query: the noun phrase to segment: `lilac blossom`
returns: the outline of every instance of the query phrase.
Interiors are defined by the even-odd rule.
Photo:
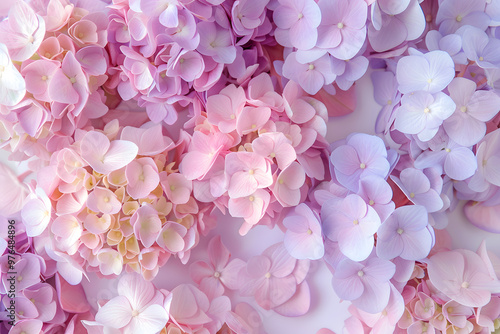
[[[452,80],[455,76],[455,66],[453,60],[449,54],[444,51],[437,50],[422,54],[420,53],[403,57],[398,62],[396,72],[400,92],[404,94],[421,90],[426,91],[432,94],[442,91]]]
[[[442,148],[435,150],[426,150],[419,155],[415,161],[415,167],[423,169],[430,167],[435,168],[440,173],[446,173],[447,176],[455,180],[464,180],[472,176],[475,172],[477,168],[477,161],[474,154],[470,148],[461,146],[450,139]]]
[[[439,24],[439,29],[442,34],[446,35],[454,33],[461,27],[467,25],[475,26],[483,31],[487,28],[490,21],[490,17],[484,13],[485,7],[485,0],[445,0],[440,3],[436,18],[436,23]]]
[[[470,26],[466,26],[461,30],[463,41],[463,49],[465,54],[469,60],[475,61],[478,66],[482,68],[496,68],[500,67],[500,54],[497,52],[500,48],[500,40],[494,38],[490,38],[483,30]]]
[[[407,94],[402,97],[401,106],[396,111],[396,115],[394,125],[395,129],[407,134],[416,134],[421,141],[427,141],[433,138],[436,134],[443,121],[452,115],[455,110],[456,106],[452,99],[446,94],[439,92],[434,95],[424,91],[418,91],[411,94]]]
[[[362,261],[368,257],[372,251],[374,242],[374,234],[380,225],[380,219],[376,212],[372,207],[368,206],[360,196],[352,194],[342,199],[333,199],[324,203],[321,210],[321,214],[324,232],[330,240],[339,242],[339,247],[342,253],[353,261]]]
[[[372,256],[363,262],[355,262],[349,259],[342,260],[337,267],[333,276],[332,283],[334,289],[339,298],[352,301],[354,305],[365,312],[374,313],[381,312],[387,305],[389,301],[391,290],[390,280],[394,274],[396,269],[392,262]]]
[[[367,204],[375,209],[375,210],[383,223],[395,209],[395,204],[392,200],[393,194],[392,189],[385,179],[379,176],[371,175],[363,177],[360,181],[358,195],[364,199]]]
[[[428,216],[425,207],[417,205],[405,206],[396,209],[388,219],[380,226],[377,232],[377,256],[384,259],[391,259],[398,256],[407,260],[420,260],[424,258],[429,254],[434,242],[434,232],[428,223]]]
[[[486,135],[480,143],[478,143],[476,154],[478,165],[477,171],[469,182],[469,187],[478,192],[487,190],[489,184],[500,186],[500,170],[498,167],[500,164],[500,129],[498,129]]]
[[[334,168],[336,177],[340,184],[353,191],[357,191],[359,186],[358,182],[363,177],[370,175],[376,175],[384,178],[388,175],[390,166],[387,157],[387,152],[384,142],[379,138],[375,136],[359,133],[348,136],[346,144],[338,147],[331,153],[330,161]]]
[[[313,0],[279,0],[279,5],[273,13],[274,22],[277,26],[276,33],[276,38],[280,43],[280,35],[288,34],[288,39],[292,46],[303,50],[311,49],[316,44],[318,36],[317,28],[321,21],[322,13],[317,3]]]
[[[335,80],[336,76],[333,72],[330,58],[328,55],[324,55],[315,61],[303,64],[299,63],[296,58],[296,53],[292,52],[285,60],[282,71],[284,76],[300,84],[301,87],[308,93],[314,95],[325,85],[329,85]]]
[[[446,51],[452,58],[456,64],[467,64],[467,58],[462,50],[462,39],[460,35],[456,34],[443,35],[439,31],[435,30],[431,30],[426,34],[425,39],[426,46],[429,51],[439,50]]]
[[[368,67],[369,62],[367,58],[363,56],[357,56],[353,58],[345,61],[334,58],[332,58],[332,64],[334,73],[337,74],[336,82],[339,88],[346,91],[351,88],[354,82],[361,78],[365,74]]]
[[[371,16],[371,23],[368,27],[368,32],[367,34],[370,44],[375,51],[380,52],[387,51],[398,46],[406,41],[415,40],[424,32],[426,21],[418,0],[412,0],[410,1],[401,1],[396,5],[392,5],[392,8],[385,7],[387,3],[378,1],[372,5]],[[398,12],[403,8],[405,8],[402,12]],[[392,4],[397,3],[392,0]]]
[[[440,210],[443,206],[443,202],[440,196],[440,194],[442,187],[442,181],[439,174],[429,173],[425,174],[424,171],[413,168],[407,168],[400,172],[399,178],[391,175],[391,178],[401,189],[408,198],[411,201],[415,204],[424,206],[428,212],[435,212]]]
[[[363,45],[366,38],[367,5],[365,1],[361,0],[319,0],[318,5],[322,13],[328,13],[328,15],[324,15],[318,28],[318,40],[316,46],[323,49],[327,49],[330,54],[336,58],[343,60],[347,60],[353,58],[359,51]]]
[[[320,223],[316,214],[305,204],[302,203],[295,207],[293,211],[284,218],[283,224],[287,229],[284,238],[284,245],[290,255],[298,259],[307,259],[316,260],[322,258],[324,254],[324,247]]]
[[[492,119],[500,110],[500,98],[494,91],[478,90],[476,92],[477,87],[474,81],[464,78],[454,78],[448,87],[449,94],[456,104],[456,110],[442,125],[452,140],[463,146],[471,146],[477,143],[483,138],[486,133],[486,122]]]

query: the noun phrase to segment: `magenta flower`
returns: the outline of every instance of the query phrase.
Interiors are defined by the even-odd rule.
[[[236,258],[230,261],[230,253],[221,240],[220,236],[216,236],[209,241],[208,248],[209,263],[202,261],[193,262],[190,266],[190,274],[192,278],[210,298],[222,295],[225,287],[232,290],[238,289],[241,283],[239,279],[239,271],[244,268],[246,264],[241,260]]]
[[[332,153],[330,159],[335,171],[335,174],[339,183],[352,191],[357,191],[359,187],[359,180],[369,175],[375,175],[386,179],[390,166],[387,157],[387,152],[384,142],[379,138],[375,136],[360,133],[356,133],[349,136],[345,145],[337,147]]]
[[[366,259],[370,254],[374,246],[374,235],[381,223],[379,217],[374,209],[366,204],[362,198],[354,194],[352,194],[340,200],[335,199],[325,202],[321,209],[321,215],[324,233],[330,240],[338,242],[341,252],[346,256],[354,261],[361,261]]]
[[[337,267],[333,276],[332,283],[334,289],[339,298],[351,301],[358,309],[371,313],[377,313],[382,311],[388,304],[391,292],[391,287],[390,280],[395,272],[395,266],[392,262],[374,257],[372,257],[363,262],[355,262],[349,259],[342,260]]]
[[[384,259],[392,259],[398,256],[407,260],[420,260],[426,257],[429,253],[434,243],[434,233],[432,228],[428,224],[427,212],[425,208],[417,205],[405,206],[396,209],[392,214],[379,228],[377,232],[377,256]]]
[[[319,218],[306,204],[302,203],[296,207],[283,219],[283,224],[287,229],[284,238],[284,246],[293,258],[316,260],[322,258],[324,254],[324,246]]]
[[[317,3],[312,0],[279,0],[279,6],[273,11],[273,20],[277,27],[276,32],[276,38],[281,45],[280,37],[288,33],[287,39],[293,47],[300,49],[307,50],[315,46],[318,37],[318,33],[317,29],[322,19],[322,13]]]

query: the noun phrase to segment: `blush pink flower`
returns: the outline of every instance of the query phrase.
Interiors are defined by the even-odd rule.
[[[245,219],[245,220],[239,231],[240,235],[244,235],[255,225],[262,219],[269,205],[271,197],[268,191],[264,189],[257,189],[256,191],[248,196],[234,198],[230,198],[228,202],[228,210],[232,217],[240,217]]]
[[[88,82],[80,64],[76,59],[72,52],[68,52],[65,56],[63,61],[61,67],[56,70],[49,83],[48,90],[48,94],[51,100],[64,104],[76,104],[88,100]]]
[[[295,207],[293,211],[286,216],[283,221],[283,225],[287,228],[284,238],[284,246],[293,258],[316,260],[322,258],[324,254],[324,247],[320,222],[318,217],[306,204],[302,203]]]
[[[144,247],[150,247],[154,244],[161,229],[162,225],[160,218],[158,216],[158,212],[154,208],[149,205],[144,205],[136,210],[130,219],[130,223],[134,228],[134,233],[137,239],[140,240]]]
[[[231,137],[223,133],[205,134],[199,131],[195,131],[191,140],[188,152],[183,158],[179,168],[182,174],[189,180],[200,179],[204,178],[214,164],[217,158],[221,152],[229,148],[232,141]]]
[[[173,146],[173,142],[171,138],[163,136],[161,124],[148,126],[145,125],[139,128],[130,126],[127,126],[122,129],[120,139],[123,140],[132,142],[138,146],[138,154],[145,156],[153,156],[167,150]],[[152,137],[157,139],[162,138],[162,140],[151,140]]]
[[[232,152],[227,155],[225,161],[225,170],[229,177],[228,195],[232,198],[236,198],[248,196],[255,192],[258,189],[269,187],[273,182],[269,161],[257,154],[252,152]]]
[[[35,194],[29,195],[21,210],[21,216],[26,227],[26,231],[27,235],[32,237],[40,235],[49,225],[52,215],[52,205],[50,200],[43,190],[41,188],[37,188]]]
[[[244,135],[261,130],[266,124],[270,118],[271,114],[271,109],[268,107],[244,107],[238,117],[236,124],[236,129],[239,135]]]
[[[220,93],[209,97],[208,96],[206,110],[207,108],[207,117],[209,122],[215,125],[224,133],[229,133],[235,130],[237,120],[246,102],[245,92],[242,87],[237,87],[233,85],[229,85],[220,91]]]
[[[19,180],[12,170],[6,165],[0,162],[0,184],[2,184],[4,189],[4,194],[0,201],[0,216],[8,217],[18,212],[23,208],[23,204],[28,194],[28,190],[25,184],[19,181]],[[43,204],[41,207],[45,206],[49,203],[41,203],[37,202],[38,205]]]
[[[253,151],[265,157],[272,159],[276,159],[277,164],[279,169],[283,170],[289,166],[296,158],[296,152],[292,145],[290,140],[283,133],[277,132],[267,132],[260,135],[259,137],[252,141],[252,147]]]
[[[171,291],[172,299],[170,310],[170,314],[172,321],[185,331],[189,331],[200,328],[204,325],[212,321],[212,319],[207,314],[210,307],[210,302],[207,296],[201,291],[193,285],[187,284],[180,284]]]
[[[162,174],[161,177],[161,183],[165,193],[170,201],[175,204],[184,204],[189,201],[192,190],[192,181],[187,179],[183,174],[177,173],[173,173],[168,175]]]
[[[273,189],[273,193],[277,200],[285,207],[291,206],[295,206],[299,204],[301,197],[301,187],[303,186],[306,179],[306,175],[303,167],[298,163],[294,161],[286,168],[280,172],[275,181]]]
[[[105,330],[119,329],[124,333],[134,333],[139,330],[145,333],[155,333],[160,331],[166,324],[169,318],[168,310],[164,306],[164,302],[163,297],[158,296],[152,283],[144,281],[139,275],[126,275],[121,278],[118,283],[118,296],[110,300],[99,309],[95,317],[96,322],[104,326]]]
[[[95,131],[89,131],[82,139],[80,144],[81,156],[96,172],[103,174],[107,174],[113,171],[124,167],[132,161],[136,156],[138,152],[138,147],[134,143],[123,140],[115,140],[111,142],[109,140],[103,133]]]
[[[465,306],[474,307],[480,307],[486,305],[490,301],[492,293],[498,293],[500,290],[500,283],[497,278],[492,278],[489,273],[486,265],[479,255],[469,250],[462,249],[458,250],[437,253],[430,258],[427,269],[430,280],[434,287],[451,299]]]
[[[100,212],[104,214],[116,214],[121,210],[122,204],[111,190],[101,187],[95,187],[93,191],[89,194],[87,200],[87,204],[88,208],[95,212]]]
[[[27,91],[33,94],[35,98],[42,101],[49,102],[51,101],[47,93],[49,85],[49,83],[59,66],[56,62],[48,61],[50,60],[40,59],[29,64],[22,69],[22,74],[24,75],[26,82],[26,87]]]
[[[0,43],[4,43],[9,50],[12,59],[16,61],[24,61],[30,58],[36,51],[42,42],[45,35],[45,20],[33,10],[30,5],[22,1],[18,1],[10,8],[9,13],[8,20],[3,20],[0,24]]]
[[[263,308],[267,310],[278,306],[284,303],[288,300],[295,294],[297,287],[297,283],[296,279],[292,274],[295,267],[296,260],[290,256],[281,243],[276,246],[271,246],[273,250],[269,256],[265,255],[260,255],[252,257],[248,262],[246,268],[242,272],[244,280],[239,292],[244,296],[254,296],[258,304]]]
[[[80,238],[82,234],[83,230],[82,226],[80,222],[75,216],[71,215],[63,215],[55,218],[51,225],[51,230],[57,243],[57,248],[71,255],[75,254],[77,250],[80,243]]]
[[[186,227],[180,224],[173,222],[168,221],[161,227],[161,231],[159,231],[156,241],[160,247],[171,253],[177,253],[183,251],[186,247],[186,243],[185,238],[188,231]]]
[[[24,97],[26,93],[26,86],[24,78],[21,75],[12,62],[7,48],[4,44],[0,43],[0,66],[2,75],[0,78],[0,104],[7,106],[13,106],[19,103]]]
[[[160,177],[158,173],[158,168],[153,159],[148,157],[141,158],[132,161],[125,167],[125,173],[127,180],[127,192],[133,199],[143,198],[149,195],[160,183]]]
[[[191,277],[201,288],[207,295],[212,297],[222,295],[225,287],[231,290],[235,290],[239,288],[240,284],[239,275],[240,270],[247,265],[241,260],[236,258],[230,261],[230,253],[221,240],[220,236],[216,236],[209,241],[208,250],[209,263],[202,261],[193,262],[190,266],[190,273]]]

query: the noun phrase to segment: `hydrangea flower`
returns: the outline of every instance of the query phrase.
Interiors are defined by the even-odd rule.
[[[340,250],[345,256],[354,261],[361,261],[366,259],[370,254],[374,246],[374,235],[381,223],[379,217],[374,209],[366,204],[362,198],[355,194],[351,194],[341,200],[333,199],[324,203],[321,209],[321,215],[324,233],[330,240],[338,242]]]
[[[417,205],[405,206],[396,209],[392,214],[379,228],[377,232],[377,256],[384,259],[391,259],[397,256],[407,260],[420,260],[426,257],[429,253],[434,243],[434,236],[433,229],[428,224],[427,212],[425,208]]]

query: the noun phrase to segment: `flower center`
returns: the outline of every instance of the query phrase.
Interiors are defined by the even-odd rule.
[[[312,70],[316,67],[312,64],[309,64],[308,68],[310,69],[308,70]]]
[[[370,206],[374,205],[375,202],[372,200],[370,200],[369,203]]]
[[[34,42],[34,37],[32,36],[29,37],[29,42],[32,43]]]
[[[430,83],[428,84],[432,83],[433,79],[432,81],[432,78],[429,78],[427,81],[427,83]]]
[[[415,196],[415,195],[412,191],[410,194],[411,199],[412,198],[416,197]]]
[[[76,78],[72,77],[71,76],[70,81],[72,84],[76,83]]]
[[[84,37],[84,34],[83,33],[79,33],[78,36],[80,39]]]
[[[464,281],[461,285],[461,287],[466,289],[469,288],[470,284],[469,283]]]
[[[44,81],[45,81],[49,78],[45,75],[43,75],[41,79]]]
[[[20,283],[23,279],[23,277],[22,276],[18,276],[17,279]]]
[[[283,184],[284,182],[284,180],[283,179],[279,179],[278,182],[279,184]]]
[[[451,149],[447,148],[444,150],[448,153],[451,152]]]
[[[461,15],[459,15],[456,17],[456,21],[458,22],[461,22],[463,18]]]
[[[106,203],[108,203],[110,201],[109,197],[106,197],[102,200]]]
[[[253,202],[255,200],[254,196],[250,196],[249,199],[250,202]]]
[[[174,185],[171,185],[170,188],[171,191],[174,191],[176,189]]]
[[[271,275],[270,272],[267,272],[264,277],[268,279],[272,276]]]
[[[360,163],[360,167],[361,169],[365,169],[366,167],[365,163]]]
[[[307,232],[308,235],[311,235],[312,234],[312,230],[310,229],[308,229]]]
[[[298,14],[298,19],[302,19],[304,15],[301,13]]]
[[[484,59],[482,56],[478,58],[479,61],[483,61]]]
[[[364,272],[361,270],[357,272],[357,274],[359,277],[363,277],[364,276]]]
[[[139,315],[139,311],[135,310],[133,310],[132,313],[132,317],[137,317]]]
[[[271,158],[275,158],[276,156],[276,155],[273,151],[270,155]]]
[[[3,72],[5,69],[5,67],[1,65],[0,66],[0,72]]]
[[[424,110],[424,113],[429,113],[430,111],[430,110],[427,106]]]
[[[392,103],[392,100],[388,100],[387,103],[388,105],[392,105],[393,101]]]
[[[48,52],[47,52],[43,55],[47,58],[51,58],[51,54]]]
[[[465,106],[461,106],[460,108],[461,112],[465,113],[466,111],[467,113],[467,107]]]
[[[230,119],[235,119],[235,115],[233,114],[231,114],[230,117]]]
[[[340,21],[337,25],[338,29],[342,29],[344,26],[345,25],[341,22]]]
[[[219,278],[221,276],[220,272],[217,272],[217,270],[214,274],[215,279],[216,278]]]
[[[253,175],[254,174],[254,170],[252,169],[251,168],[248,172],[248,174]]]
[[[353,221],[354,226],[355,225],[358,225],[359,223],[359,221],[357,219]]]
[[[181,64],[186,60],[184,58],[180,58],[179,63]]]
[[[399,228],[398,227],[397,232],[400,236],[404,231],[403,229]]]

